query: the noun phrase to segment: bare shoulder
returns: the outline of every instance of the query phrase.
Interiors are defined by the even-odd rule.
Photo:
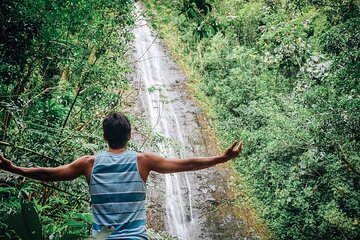
[[[138,152],[137,155],[137,159],[139,163],[143,165],[147,163],[147,159],[148,157],[146,152]]]
[[[148,152],[140,152],[139,154],[138,152],[137,158],[138,156],[138,160],[149,160],[147,161],[155,160],[159,158],[160,158],[162,157],[154,153]]]
[[[94,155],[86,155],[80,157],[73,162],[74,165],[73,166],[77,169],[83,174],[84,174],[88,183],[90,183],[91,174],[94,164],[96,156]]]
[[[147,152],[138,152],[137,154],[138,160],[139,158],[143,159],[148,157],[149,153]]]
[[[74,163],[85,166],[91,165],[91,167],[94,163],[96,156],[94,155],[84,155],[86,156],[82,156],[75,160]]]
[[[158,165],[158,162],[161,161],[162,157],[156,154],[149,152],[140,152],[142,153],[138,153],[137,157],[139,166],[141,171],[147,172],[146,175],[152,170],[154,170],[156,165]],[[143,178],[146,179],[147,177]]]
[[[142,153],[138,153],[138,160],[139,164],[144,166],[148,169],[153,170],[154,168],[155,165],[156,167],[159,163],[160,164],[166,160],[165,158],[161,156],[154,153],[148,152],[144,152]]]
[[[76,159],[76,161],[94,161],[95,159],[95,155],[85,155],[83,156],[82,156]]]

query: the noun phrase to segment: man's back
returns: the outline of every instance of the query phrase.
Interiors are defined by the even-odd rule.
[[[126,150],[118,154],[115,154],[108,151],[103,151],[98,154],[95,159],[90,182],[90,190],[94,220],[93,229],[93,233],[97,233],[103,227],[114,227],[115,230],[108,239],[148,239],[146,231],[146,212],[145,208],[146,190],[146,186],[139,174],[137,160],[137,153],[129,150]]]

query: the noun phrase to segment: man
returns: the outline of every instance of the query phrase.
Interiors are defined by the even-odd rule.
[[[103,130],[104,138],[108,143],[110,149],[102,151],[97,155],[81,157],[69,164],[53,168],[26,168],[16,166],[9,160],[0,155],[0,169],[42,181],[63,181],[72,180],[84,174],[90,187],[90,190],[94,223],[92,228],[94,236],[104,227],[114,227],[115,231],[110,235],[108,239],[148,239],[146,231],[145,215],[146,183],[150,171],[155,171],[161,173],[172,173],[198,170],[210,167],[237,157],[240,153],[242,149],[242,142],[236,147],[236,140],[221,156],[188,158],[184,159],[167,159],[152,153],[137,153],[127,149],[127,144],[131,136],[131,126],[129,120],[124,114],[116,112],[111,112],[103,119]]]

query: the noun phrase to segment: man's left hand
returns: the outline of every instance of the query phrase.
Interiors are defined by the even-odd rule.
[[[223,155],[224,156],[226,160],[230,160],[235,158],[238,157],[242,150],[243,144],[242,140],[236,148],[236,146],[238,142],[236,140],[231,146],[227,148]]]

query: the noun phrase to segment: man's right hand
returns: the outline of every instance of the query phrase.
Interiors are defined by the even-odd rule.
[[[13,164],[11,161],[3,157],[5,156],[1,155],[0,156],[0,169],[7,170],[9,170]]]

